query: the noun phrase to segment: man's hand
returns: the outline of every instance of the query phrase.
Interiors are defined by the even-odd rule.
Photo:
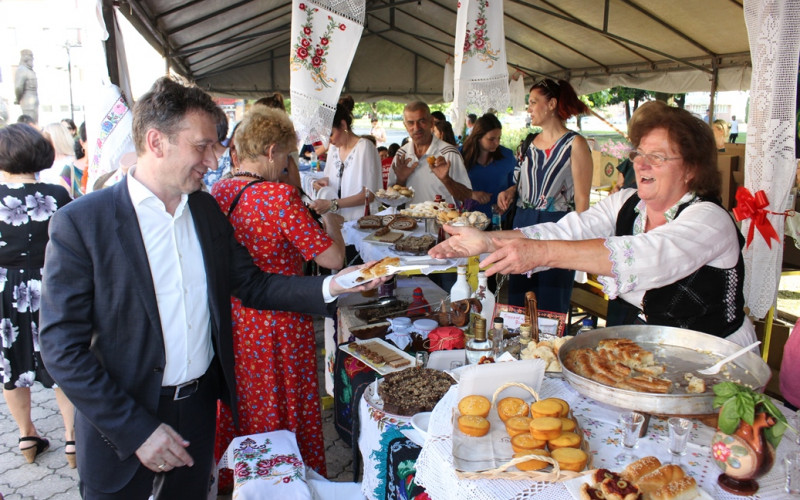
[[[393,167],[393,170],[395,174],[397,183],[401,185],[407,185],[407,180],[419,165],[419,162],[415,162],[409,157],[403,157],[396,160]]]
[[[487,235],[489,234],[472,227],[464,226],[453,226],[446,224],[442,226],[445,231],[451,235],[448,239],[430,249],[428,253],[431,257],[438,258],[444,258],[467,257],[491,251],[493,250],[492,241]]]
[[[493,238],[492,242],[496,250],[479,264],[481,268],[488,268],[485,275],[490,276],[497,273],[506,274],[521,274],[546,264],[546,241],[523,238],[515,239],[503,239]]]
[[[432,171],[440,181],[444,181],[448,177],[450,168],[450,164],[444,156],[438,156],[434,164],[430,166]]]
[[[330,286],[329,291],[332,296],[336,297],[344,293],[361,292],[371,290],[376,288],[390,279],[391,275],[378,278],[352,288],[347,289],[340,286],[337,282],[337,278],[360,269],[374,265],[377,261],[371,261],[361,265],[348,267],[338,272],[330,282]]]
[[[478,191],[472,190],[472,199],[481,204],[488,204],[491,199],[491,194],[487,192],[482,191]]]
[[[512,186],[507,189],[499,193],[497,201],[498,206],[503,213],[508,210],[513,202],[516,194],[516,186]]]
[[[184,440],[173,428],[166,424],[162,423],[135,452],[141,463],[153,472],[166,472],[177,467],[194,466],[193,460],[185,448],[189,446],[189,442]]]

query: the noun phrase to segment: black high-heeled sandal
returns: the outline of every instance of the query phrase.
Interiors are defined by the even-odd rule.
[[[20,437],[18,441],[20,443],[30,441],[35,442],[35,446],[28,447],[20,450],[28,463],[33,463],[38,455],[49,449],[49,442],[47,439],[35,436]]]
[[[65,454],[69,467],[73,469],[77,467],[76,456],[76,451],[66,451],[66,446],[75,446],[75,440],[65,441]]]

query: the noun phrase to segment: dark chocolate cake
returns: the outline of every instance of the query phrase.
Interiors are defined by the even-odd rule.
[[[378,394],[383,401],[383,410],[389,413],[405,416],[411,416],[420,412],[431,411],[438,402],[455,382],[448,374],[438,370],[414,367],[397,372],[387,374],[378,384]]]

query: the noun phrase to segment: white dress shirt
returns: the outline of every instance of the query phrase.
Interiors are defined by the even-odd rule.
[[[132,175],[127,175],[127,184],[139,224],[150,267],[161,323],[165,348],[166,362],[161,386],[174,386],[190,381],[204,375],[211,363],[213,356],[206,276],[202,251],[195,229],[191,212],[188,207],[188,195],[183,194],[174,216],[168,213],[163,202]],[[133,174],[135,166],[128,173]]]

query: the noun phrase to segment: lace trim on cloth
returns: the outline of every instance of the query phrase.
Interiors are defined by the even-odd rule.
[[[604,293],[608,295],[610,299],[615,299],[621,294],[629,292],[635,289],[638,282],[637,275],[625,270],[630,267],[635,260],[633,248],[628,238],[621,237],[619,238],[610,238],[604,240],[604,245],[610,252],[609,260],[612,262],[612,272],[611,276],[598,276],[598,282],[602,284]]]
[[[294,123],[297,136],[301,140],[307,137],[306,143],[313,143],[317,141],[327,142],[330,136],[333,121],[335,113],[335,105],[331,105],[323,102],[316,98],[303,94],[298,91],[293,90],[289,92],[291,97],[292,118]]]
[[[746,187],[752,192],[764,189],[770,202],[769,211],[783,211],[795,173],[794,146],[798,51],[800,47],[800,0],[744,0],[745,21],[748,32],[752,65],[751,100],[746,147]],[[763,238],[755,238],[743,253],[746,267],[744,287],[745,302],[754,317],[763,318],[775,301],[782,260],[782,245],[775,245],[770,249]],[[777,232],[779,241],[783,242],[784,220],[782,216],[768,215],[768,220]],[[742,234],[747,235],[751,222],[747,219],[741,226]]]
[[[352,21],[362,25],[364,24],[365,10],[365,3],[363,0],[359,1],[345,0],[315,0],[314,3],[326,9],[349,19]]]
[[[487,111],[491,108],[498,110],[506,110],[510,99],[507,78],[507,74],[503,74],[492,77],[480,79],[476,78],[457,81],[456,84],[461,86],[461,95],[466,96],[466,105],[465,109],[476,108],[482,113]]]

